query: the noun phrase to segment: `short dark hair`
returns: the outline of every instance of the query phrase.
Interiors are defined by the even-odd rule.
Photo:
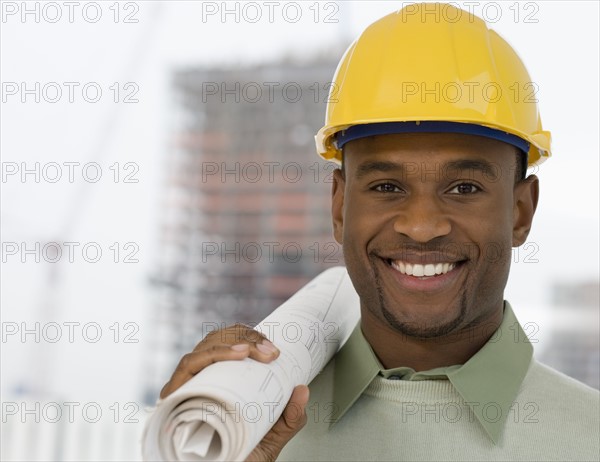
[[[528,165],[528,153],[517,148],[516,149],[516,157],[515,180],[515,184],[525,179],[526,177]]]

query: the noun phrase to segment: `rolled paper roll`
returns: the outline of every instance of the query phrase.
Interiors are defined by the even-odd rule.
[[[266,364],[247,358],[240,361],[224,361],[210,365],[165,399],[158,402],[155,410],[145,425],[141,451],[145,461],[242,461],[251,453],[281,415],[295,386],[310,383],[350,336],[360,317],[359,299],[344,267],[336,267],[324,271],[274,311],[255,328],[266,336],[281,352],[276,361]]]

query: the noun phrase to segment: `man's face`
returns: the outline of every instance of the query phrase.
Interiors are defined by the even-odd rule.
[[[335,171],[332,211],[336,241],[342,243],[347,269],[361,299],[362,310],[399,333],[426,338],[450,334],[486,321],[501,309],[510,266],[512,246],[521,245],[527,237],[537,202],[537,178],[533,177],[515,184],[516,155],[514,147],[502,142],[477,136],[456,134],[397,134],[373,136],[349,142],[344,149],[344,172]]]

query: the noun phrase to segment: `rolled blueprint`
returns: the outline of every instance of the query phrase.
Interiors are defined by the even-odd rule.
[[[225,361],[210,365],[158,404],[145,426],[142,444],[143,459],[147,461],[223,461],[244,460],[262,439],[281,415],[295,386],[310,383],[348,338],[360,318],[359,299],[344,267],[336,267],[324,271],[274,311],[256,327],[278,347],[281,356],[267,365],[248,358],[240,361]]]

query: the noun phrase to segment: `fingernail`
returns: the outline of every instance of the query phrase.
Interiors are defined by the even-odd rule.
[[[249,349],[249,345],[247,344],[237,344],[230,347],[230,348],[235,351],[246,351]]]
[[[278,351],[276,347],[269,341],[264,339],[262,343],[256,345],[259,350],[264,353],[269,354],[273,354],[277,352]]]

